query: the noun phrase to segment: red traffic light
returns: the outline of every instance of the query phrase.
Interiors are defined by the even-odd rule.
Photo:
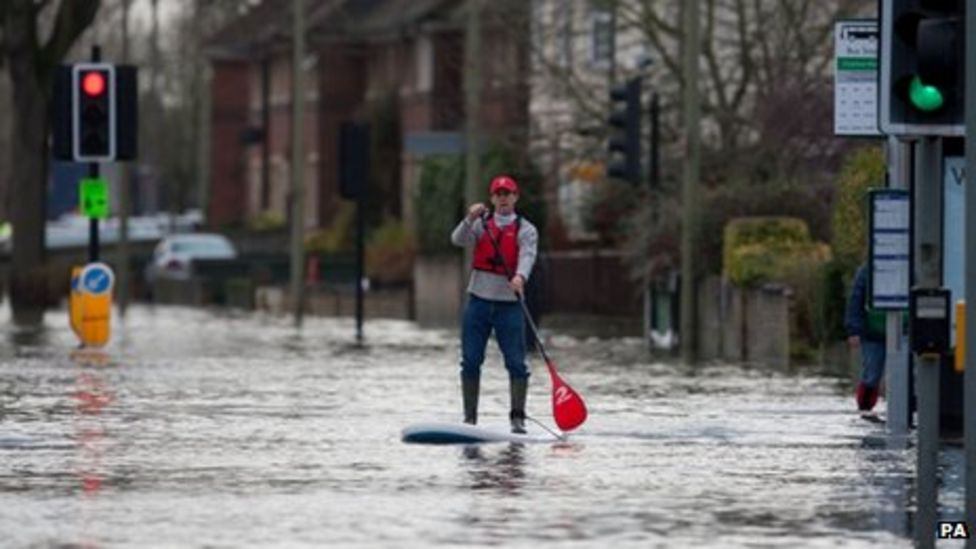
[[[89,96],[96,97],[100,95],[104,92],[106,87],[105,77],[101,72],[93,71],[91,72],[86,72],[82,77],[82,90]]]

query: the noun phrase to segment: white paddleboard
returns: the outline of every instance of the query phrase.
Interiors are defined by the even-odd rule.
[[[431,444],[472,444],[496,442],[513,442],[530,443],[553,442],[560,440],[551,435],[539,436],[528,434],[515,434],[505,430],[487,428],[469,424],[439,423],[415,423],[402,429],[401,440],[406,443]]]

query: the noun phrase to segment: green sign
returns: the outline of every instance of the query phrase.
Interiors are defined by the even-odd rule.
[[[90,218],[98,218],[103,219],[108,217],[109,209],[108,187],[105,178],[85,178],[81,180],[79,193],[80,199],[80,210],[83,215]]]

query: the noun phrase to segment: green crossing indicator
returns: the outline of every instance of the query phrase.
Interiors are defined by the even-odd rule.
[[[944,104],[944,98],[940,89],[936,86],[924,84],[920,78],[916,76],[911,81],[909,87],[909,97],[912,105],[921,110],[927,112],[931,112],[937,110]]]
[[[98,177],[96,178],[85,178],[80,181],[80,189],[79,191],[81,212],[85,217],[103,219],[108,217],[109,209],[108,186],[104,178]]]

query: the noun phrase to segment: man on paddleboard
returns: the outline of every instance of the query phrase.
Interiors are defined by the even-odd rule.
[[[521,295],[531,272],[537,255],[538,232],[534,225],[516,213],[515,205],[519,197],[518,185],[513,178],[501,174],[491,181],[489,189],[494,212],[491,216],[485,204],[477,203],[470,206],[467,214],[452,232],[451,242],[460,247],[474,246],[473,262],[468,288],[468,300],[464,312],[461,338],[462,356],[460,373],[465,423],[476,424],[481,370],[488,339],[493,330],[509,374],[511,407],[510,416],[512,433],[524,433],[525,409],[529,372],[525,362],[526,351],[524,317],[516,294]]]

